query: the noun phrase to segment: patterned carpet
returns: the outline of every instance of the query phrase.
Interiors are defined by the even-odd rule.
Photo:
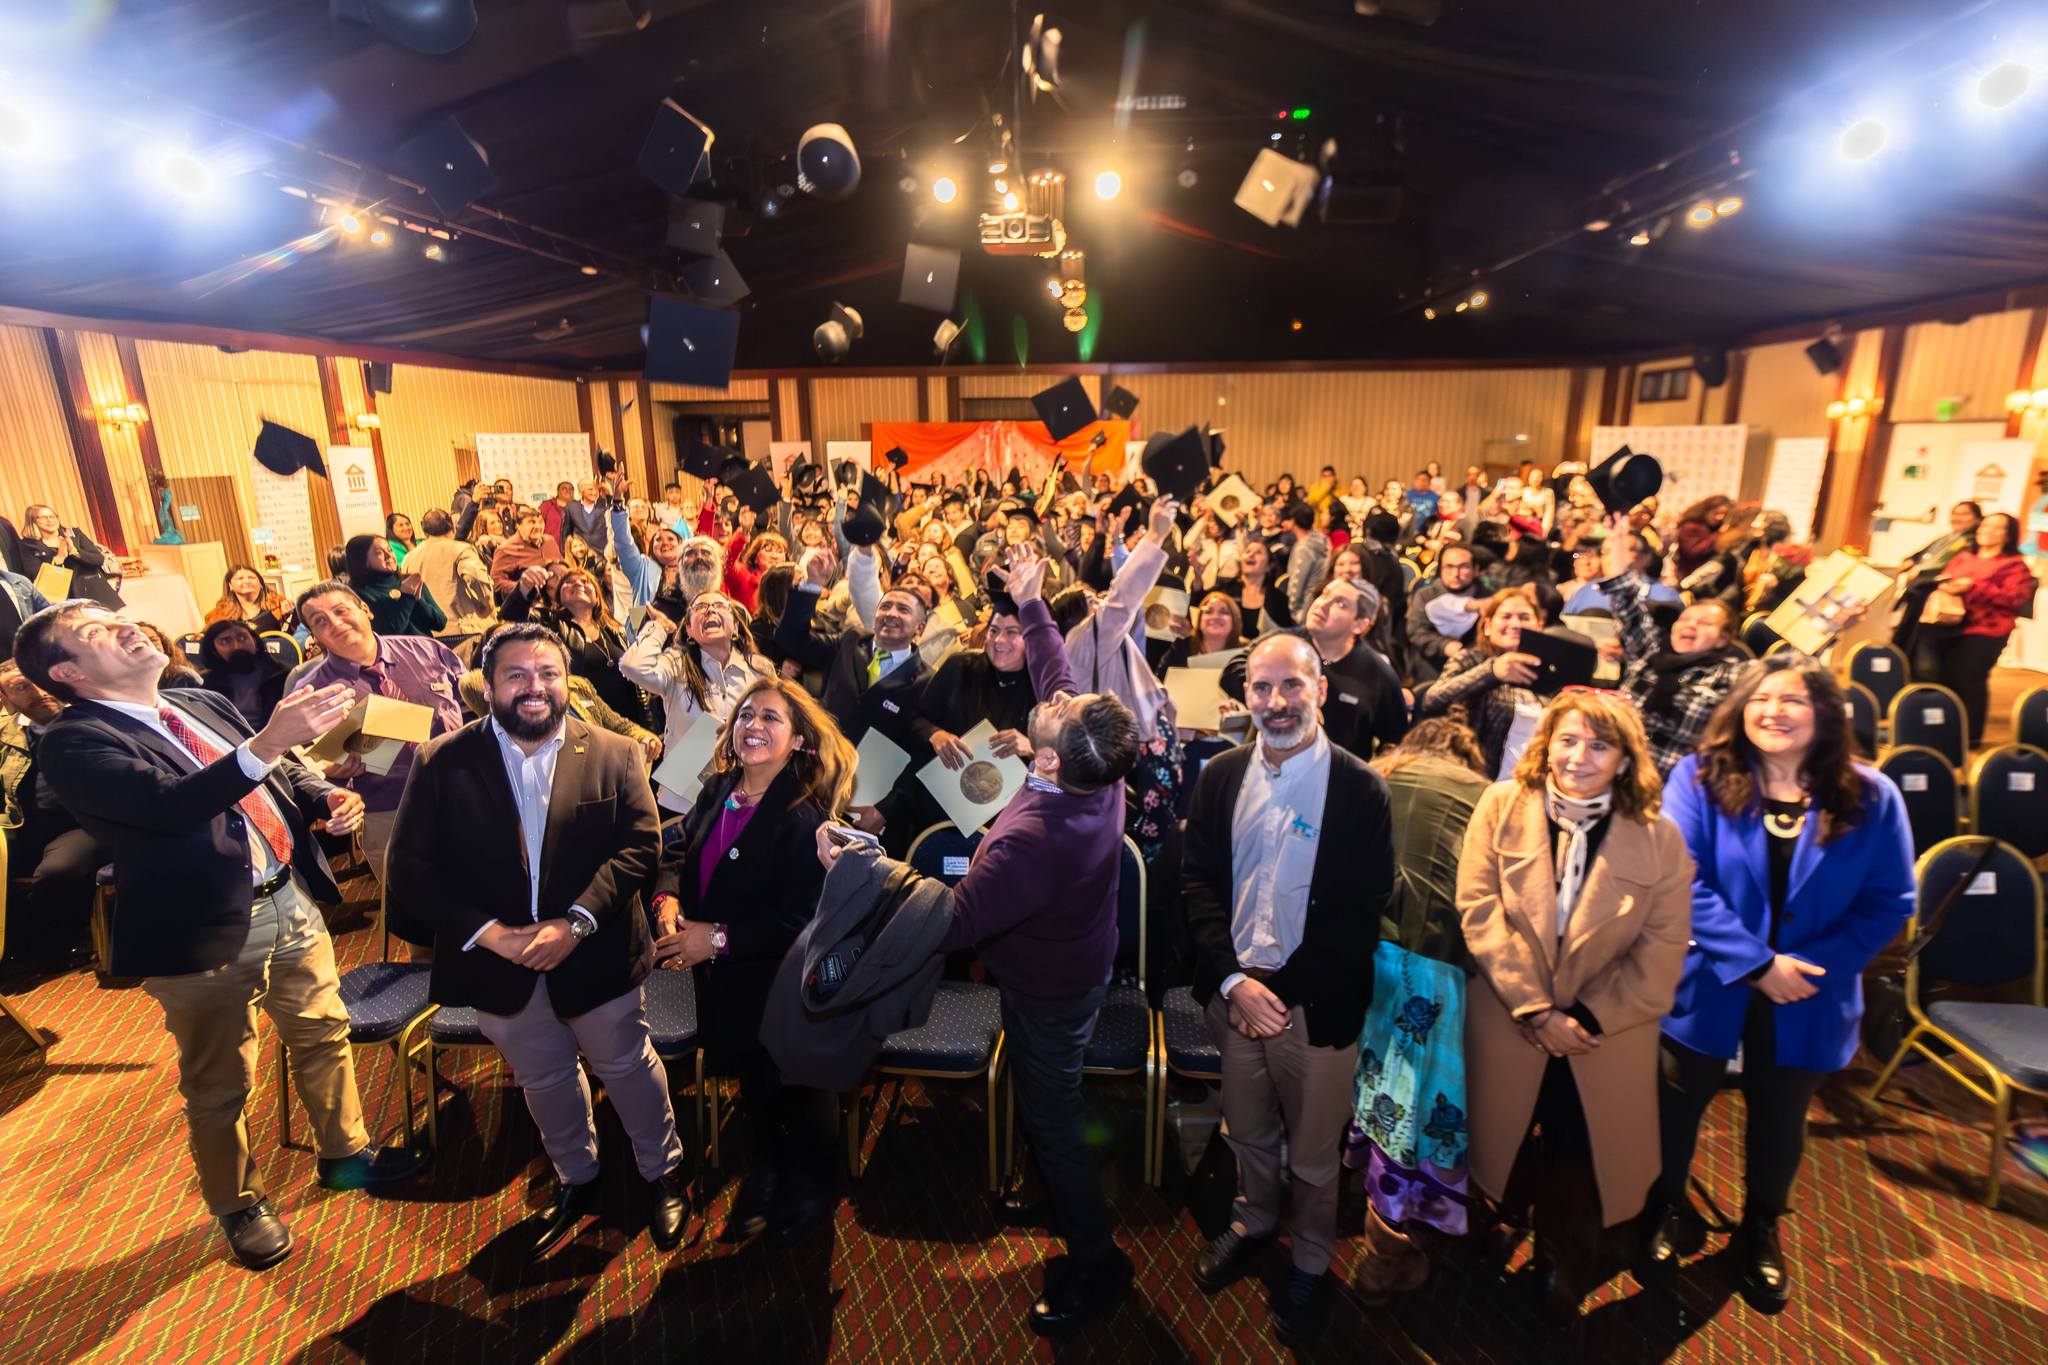
[[[913,1088],[869,1129],[871,1164],[830,1228],[798,1246],[699,1244],[664,1257],[645,1238],[643,1193],[608,1109],[603,1216],[540,1265],[509,1253],[504,1235],[541,1196],[544,1162],[519,1097],[487,1054],[461,1054],[450,1063],[441,1153],[427,1175],[391,1198],[319,1192],[308,1153],[279,1150],[269,1053],[251,1112],[255,1139],[298,1248],[283,1266],[258,1276],[236,1268],[199,1203],[184,1146],[171,1047],[149,998],[78,974],[13,987],[17,1002],[58,1041],[41,1064],[10,1029],[0,1054],[0,1361],[477,1362],[662,1360],[709,1350],[714,1361],[1255,1361],[1285,1359],[1268,1329],[1263,1286],[1250,1280],[1211,1301],[1192,1291],[1186,1273],[1202,1239],[1177,1171],[1162,1193],[1137,1182],[1141,1097],[1134,1083],[1092,1084],[1123,1243],[1138,1263],[1138,1293],[1115,1317],[1055,1351],[1022,1328],[1048,1240],[995,1226],[980,1191],[980,1106],[962,1090]],[[1527,1360],[1940,1361],[2048,1359],[2048,1191],[2020,1159],[2009,1160],[2006,1209],[1993,1215],[1972,1197],[1984,1156],[1983,1111],[1963,1109],[1923,1069],[1909,1074],[1873,1129],[1851,1129],[1820,1110],[1788,1237],[1799,1295],[1784,1317],[1767,1321],[1731,1298],[1718,1254],[1694,1264],[1681,1290],[1688,1312],[1678,1327],[1622,1274],[1597,1293],[1577,1342],[1550,1341],[1527,1306],[1527,1274],[1452,1259],[1415,1298],[1370,1310],[1345,1291],[1311,1359],[1494,1362]],[[1727,1097],[1711,1114],[1700,1173],[1723,1205],[1738,1204],[1737,1098]],[[388,1053],[375,1052],[359,1068],[374,1127],[398,1124]],[[377,950],[359,916],[336,936],[344,966]],[[1356,1261],[1359,1207],[1347,1197],[1343,1281]],[[708,1175],[709,1227],[716,1231],[732,1185]]]

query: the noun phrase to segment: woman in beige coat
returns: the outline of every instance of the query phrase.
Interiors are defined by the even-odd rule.
[[[1639,719],[1624,694],[1573,688],[1551,702],[1513,775],[1483,793],[1470,823],[1459,867],[1457,904],[1478,977],[1469,994],[1466,1029],[1471,1175],[1513,1226],[1529,1216],[1547,1308],[1569,1319],[1595,1283],[1600,1231],[1636,1216],[1660,1167],[1657,1127],[1659,1023],[1670,1007],[1688,949],[1692,860],[1677,828],[1659,812],[1660,783]]]

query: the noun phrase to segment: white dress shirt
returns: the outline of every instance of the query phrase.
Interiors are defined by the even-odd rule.
[[[565,736],[566,721],[559,722],[553,734],[528,754],[504,729],[494,717],[485,723],[495,738],[515,802],[529,881],[529,922],[540,922],[538,899],[542,866],[542,851],[549,814],[554,777]],[[570,912],[596,927],[596,918],[581,906],[572,906]],[[475,946],[488,924],[464,944],[464,952]]]
[[[1233,887],[1232,934],[1234,951],[1241,967],[1273,971],[1283,966],[1302,941],[1310,888],[1321,835],[1331,767],[1331,747],[1320,725],[1313,740],[1274,768],[1267,761],[1263,741],[1257,741],[1233,814],[1231,837]],[[1246,975],[1241,970],[1221,982],[1220,993],[1226,997]]]
[[[186,709],[161,699],[156,707],[99,698],[101,704],[144,725],[163,738],[181,753],[191,753],[165,725],[159,714],[159,707],[173,711],[201,739],[222,753],[232,752],[243,774],[257,783],[256,795],[270,807],[287,829],[291,827],[263,782],[275,767],[276,763],[265,764],[253,754],[248,742],[233,743]],[[245,821],[245,836],[250,847],[252,885],[261,884],[276,873],[280,866],[266,841],[252,823]]]

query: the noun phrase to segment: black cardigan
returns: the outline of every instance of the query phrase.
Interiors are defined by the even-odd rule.
[[[1358,1039],[1373,993],[1373,959],[1394,877],[1389,795],[1385,781],[1361,760],[1332,743],[1330,778],[1301,944],[1267,985],[1286,1005],[1305,1008],[1309,1044],[1320,1047],[1346,1047]],[[1185,835],[1182,893],[1194,961],[1193,996],[1206,1006],[1228,975],[1240,970],[1232,935],[1234,889],[1231,827],[1256,740],[1209,761],[1197,781]]]

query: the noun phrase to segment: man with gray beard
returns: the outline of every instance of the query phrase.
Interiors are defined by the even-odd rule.
[[[1360,759],[1329,741],[1319,717],[1330,688],[1316,647],[1284,633],[1259,641],[1247,661],[1245,698],[1258,738],[1208,763],[1197,782],[1186,832],[1182,890],[1195,965],[1193,995],[1207,1008],[1209,1029],[1220,1050],[1225,1134],[1239,1164],[1240,1185],[1229,1228],[1204,1249],[1193,1275],[1199,1289],[1214,1295],[1245,1274],[1279,1228],[1282,1148],[1289,1169],[1291,1271],[1273,1299],[1274,1322],[1284,1342],[1297,1347],[1315,1334],[1323,1315],[1323,1283],[1335,1244],[1341,1140],[1351,1114],[1358,1043],[1373,986],[1373,962],[1383,907],[1392,893],[1394,870],[1387,784]]]

